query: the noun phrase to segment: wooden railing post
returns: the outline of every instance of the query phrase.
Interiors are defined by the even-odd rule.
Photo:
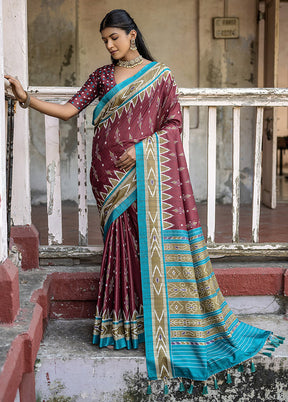
[[[208,143],[207,150],[208,148],[207,167],[207,175],[208,173],[207,182],[208,193],[207,196],[207,242],[215,242],[215,215],[216,193],[216,145],[217,111],[217,107],[208,107]]]
[[[47,203],[48,225],[48,245],[57,244],[62,244],[62,217],[61,194],[60,160],[59,126],[59,119],[49,116],[45,116],[45,129],[46,151],[46,169],[47,191]]]
[[[261,169],[262,157],[262,141],[263,127],[263,123],[264,107],[257,107],[256,126],[255,144],[254,159],[254,169],[253,192],[253,198],[252,221],[252,240],[254,243],[259,242],[259,233],[260,211],[261,189],[261,175],[262,167]]]
[[[233,149],[232,151],[233,155],[232,159],[233,163],[232,170],[232,220],[232,242],[239,242],[239,223],[240,201],[240,107],[233,107]]]
[[[79,232],[79,246],[88,246],[88,219],[87,196],[87,170],[86,147],[86,117],[85,112],[81,112],[78,117],[77,122],[78,131],[77,129],[78,151],[78,210]]]
[[[190,128],[190,107],[188,106],[184,106],[182,111],[183,117],[183,132],[182,139],[185,156],[187,162],[188,170],[189,168],[189,148]]]

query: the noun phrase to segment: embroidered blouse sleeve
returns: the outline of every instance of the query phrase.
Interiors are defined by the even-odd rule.
[[[99,73],[99,69],[90,74],[90,75],[88,79],[82,87],[68,102],[72,104],[74,106],[79,110],[79,113],[81,111],[89,105],[95,98],[99,96],[99,80],[100,76]]]

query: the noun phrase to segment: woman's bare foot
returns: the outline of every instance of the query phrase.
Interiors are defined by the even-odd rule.
[[[112,345],[108,345],[107,348],[111,350],[114,350],[114,346]]]

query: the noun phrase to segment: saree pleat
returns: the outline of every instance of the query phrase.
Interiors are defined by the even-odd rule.
[[[94,329],[93,336],[93,343],[97,343],[100,347],[112,345],[117,349],[126,347],[129,349],[138,347],[139,342],[143,342],[143,314],[141,282],[139,256],[138,255],[138,237],[137,214],[136,205],[131,205],[124,213],[113,222],[109,229],[107,236],[103,253],[104,257],[101,266],[99,290]]]
[[[271,333],[240,322],[230,309],[220,290],[209,258],[196,207],[180,135],[182,120],[176,85],[169,69],[160,63],[149,63],[133,77],[116,86],[106,94],[94,111],[93,121],[96,126],[92,153],[91,184],[101,215],[101,224],[105,243],[94,331],[93,342],[101,347],[111,345],[116,348],[135,347],[145,338],[145,349],[148,375],[149,379],[163,379],[181,377],[204,381],[215,373],[225,370],[252,357],[261,350]],[[136,150],[136,167],[127,172],[116,168],[115,161],[133,144]]]

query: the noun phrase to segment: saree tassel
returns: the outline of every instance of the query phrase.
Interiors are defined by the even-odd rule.
[[[280,338],[279,338],[276,336],[275,335],[272,339],[272,343],[273,342],[279,345],[284,343],[284,340]]]
[[[146,395],[151,395],[152,394],[152,390],[150,381],[149,380],[147,388]]]
[[[227,371],[227,375],[226,382],[227,384],[231,384],[232,382],[232,380],[231,375],[229,371]]]
[[[185,390],[185,387],[183,383],[183,381],[180,377],[179,379],[180,380],[179,389],[180,392],[185,392],[186,388]]]
[[[244,365],[242,364],[241,363],[238,367],[238,372],[239,372],[243,373],[244,371]]]
[[[251,373],[257,372],[256,371],[256,369],[253,359],[251,361],[251,368],[250,366]]]
[[[276,335],[276,339],[277,338],[284,341],[286,338],[281,336]]]
[[[208,387],[206,381],[203,387],[202,395],[208,395]]]
[[[187,389],[188,394],[192,395],[194,386],[194,382],[192,381],[190,386],[188,390]]]
[[[276,338],[272,338],[271,342],[270,340],[270,344],[271,344],[277,348],[278,346],[279,348],[280,343],[280,342],[281,341]]]
[[[267,356],[267,357],[271,357],[272,355],[272,353],[268,352],[263,352],[260,354]]]
[[[277,348],[281,345],[274,343],[276,342],[272,341],[268,344],[276,348]]]
[[[216,376],[214,374],[214,387],[216,391],[219,387],[218,385]]]
[[[274,352],[275,350],[275,348],[265,348],[265,350],[266,350]]]
[[[168,395],[169,393],[169,389],[167,384],[165,380],[164,383],[164,391],[163,389],[164,395]]]

